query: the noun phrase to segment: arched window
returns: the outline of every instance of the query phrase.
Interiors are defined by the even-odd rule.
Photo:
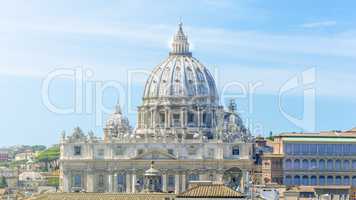
[[[325,185],[326,183],[325,176],[319,176],[319,185]]]
[[[305,159],[302,161],[302,169],[308,169],[309,167],[309,161]]]
[[[285,162],[286,166],[286,169],[292,169],[292,161],[289,159],[288,158]]]
[[[353,176],[352,179],[352,186],[356,186],[356,176]]]
[[[327,169],[329,170],[333,170],[333,160],[329,160],[331,159],[327,160]]]
[[[325,160],[321,159],[320,161],[319,159],[319,169],[321,170],[325,170],[326,168]]]
[[[343,183],[343,185],[350,185],[350,177],[348,176],[344,176]]]
[[[342,184],[342,180],[341,176],[336,176],[335,179],[335,185],[341,185]]]
[[[309,185],[309,180],[308,176],[303,176],[302,179],[302,185]]]
[[[300,185],[300,176],[296,175],[295,177],[294,175],[293,185]]]
[[[333,176],[327,176],[327,185],[333,185],[334,184],[334,180]]]
[[[313,186],[317,185],[317,177],[315,176],[311,176],[310,183],[310,185],[314,185]]]
[[[356,169],[356,160],[352,160],[352,169]]]
[[[293,184],[292,179],[292,177],[288,175],[288,176],[285,177],[285,185],[292,185]]]
[[[296,169],[300,169],[300,161],[301,160],[297,159],[295,161],[294,159],[293,168]]]
[[[312,159],[310,163],[310,169],[312,170],[316,170],[317,168],[317,161],[314,159]]]
[[[345,170],[349,170],[350,168],[350,161],[348,160],[344,160],[343,163],[343,169]]]
[[[336,160],[335,163],[335,169],[339,171],[340,170],[342,169],[341,162],[341,160]]]

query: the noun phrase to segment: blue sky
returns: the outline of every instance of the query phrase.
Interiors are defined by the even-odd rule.
[[[91,112],[84,111],[67,114],[61,114],[50,111],[43,102],[42,85],[48,74],[59,69],[77,69],[90,70],[92,77],[83,84],[87,87],[94,83],[107,83],[113,80],[125,89],[121,93],[124,110],[134,126],[136,118],[135,108],[141,101],[146,75],[135,75],[130,87],[128,83],[128,72],[149,71],[166,57],[169,51],[169,42],[181,17],[191,44],[193,55],[208,67],[216,78],[220,93],[228,83],[237,83],[245,88],[250,84],[262,83],[256,89],[252,98],[241,95],[241,88],[230,88],[227,94],[235,94],[240,114],[255,134],[267,135],[271,130],[275,134],[286,131],[308,131],[304,128],[288,119],[281,113],[279,103],[279,91],[286,83],[309,69],[315,69],[315,77],[311,86],[315,91],[315,130],[348,130],[356,125],[356,67],[356,14],[353,9],[356,5],[355,1],[280,1],[259,1],[255,0],[237,1],[204,0],[198,1],[104,1],[18,1],[1,1],[0,12],[0,103],[0,145],[27,144],[53,144],[58,142],[60,133],[64,129],[68,134],[76,126],[81,126],[84,131],[93,130],[97,135],[102,136],[102,126],[98,122],[96,98],[83,98],[86,106],[94,107]],[[53,81],[49,91],[51,101],[61,107],[71,107],[73,103],[73,83],[70,79],[61,78]],[[300,119],[306,113],[303,109],[308,102],[303,101],[303,87],[296,88],[283,94],[281,104],[285,113]],[[112,109],[119,95],[114,89],[108,89],[102,92],[103,103],[107,110]],[[128,91],[133,95],[127,98]]]

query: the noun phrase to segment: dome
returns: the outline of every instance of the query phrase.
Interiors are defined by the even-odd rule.
[[[195,58],[194,58],[189,50],[189,45],[188,40],[183,31],[182,24],[179,24],[179,29],[173,39],[172,46],[172,51],[170,52],[169,57],[160,64],[154,68],[147,81],[145,87],[143,99],[172,98],[179,97],[205,97],[214,102],[218,100],[218,95],[214,79],[206,67]]]
[[[224,131],[226,134],[227,140],[232,140],[232,141],[237,139],[239,140],[243,140],[247,141],[251,139],[251,135],[249,131],[245,126],[241,118],[237,113],[236,108],[236,104],[234,100],[232,98],[228,107],[228,111],[224,113]]]
[[[108,118],[106,122],[106,128],[110,129],[113,131],[113,135],[116,136],[120,134],[124,134],[132,132],[131,131],[131,127],[128,120],[122,113],[119,103],[116,106],[115,110]]]

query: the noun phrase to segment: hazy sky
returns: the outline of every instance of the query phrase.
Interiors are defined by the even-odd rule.
[[[231,95],[220,100],[223,105],[230,97],[236,98],[240,115],[255,134],[267,135],[271,130],[275,134],[286,131],[330,130],[348,130],[356,125],[356,28],[356,2],[350,1],[301,0],[297,1],[259,1],[255,0],[233,1],[212,0],[190,1],[79,1],[20,1],[1,1],[0,8],[0,137],[0,146],[18,144],[56,144],[63,129],[68,135],[75,126],[80,126],[86,132],[92,129],[96,135],[102,136],[102,123],[107,116],[100,117],[104,111],[113,109],[118,97],[118,92],[113,87],[105,89],[109,85],[119,87],[120,101],[133,126],[136,120],[135,107],[140,104],[147,72],[167,57],[169,50],[169,43],[181,17],[190,42],[193,55],[208,67],[216,79],[220,94]],[[68,77],[55,77],[50,83],[48,91],[44,85],[52,73],[69,73],[75,69],[78,75],[82,71],[88,78],[80,86]],[[57,108],[75,108],[74,112],[60,113],[46,104],[47,90],[49,102]],[[315,91],[315,102],[313,98],[311,91]],[[106,109],[102,110],[101,99]],[[250,95],[245,95],[250,91],[255,91]],[[294,88],[284,92],[287,87]],[[307,85],[300,85],[304,80]]]

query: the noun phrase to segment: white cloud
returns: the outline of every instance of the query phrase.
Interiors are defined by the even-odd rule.
[[[287,66],[292,66],[287,56],[293,56],[297,54],[313,56],[313,55],[322,56],[326,59],[334,59],[329,56],[356,58],[356,38],[349,34],[340,33],[332,36],[312,36],[303,34],[269,33],[253,31],[245,31],[210,28],[201,28],[186,26],[185,28],[192,40],[193,46],[201,52],[213,53],[218,56],[227,58],[242,55],[250,59],[283,63]],[[83,35],[88,35],[99,39],[108,37],[121,38],[127,41],[132,41],[143,46],[159,49],[167,48],[167,42],[176,29],[176,26],[158,25],[152,25],[102,24],[95,24],[80,22],[48,24],[18,24],[10,23],[2,23],[3,31],[21,31],[25,35],[30,32],[35,32],[50,35],[54,34]],[[291,76],[299,72],[294,69],[282,69],[275,67],[239,66],[232,67],[231,61],[225,59],[221,66],[221,77],[224,77],[224,82],[237,80],[245,83],[261,81],[265,84],[256,92],[275,94],[285,81]],[[319,77],[319,95],[356,97],[352,87],[355,78],[336,69],[335,70],[324,72]],[[100,63],[100,58],[97,63],[80,63],[85,67],[89,66],[93,68],[96,78],[100,80],[120,80],[126,83],[127,77],[127,71],[137,69],[151,70],[154,66],[146,66],[145,59],[138,64]],[[33,62],[27,65],[16,66],[10,62],[0,61],[0,74],[11,75],[44,77],[46,73],[54,69],[51,59],[45,56],[40,58],[33,58]],[[136,53],[134,49],[123,49],[130,52]],[[0,50],[1,54],[6,55],[6,50]],[[222,63],[218,59],[215,63]],[[141,65],[146,67],[132,67]],[[123,50],[118,49],[118,54]],[[314,64],[318,65],[317,59]]]
[[[336,21],[328,20],[330,21],[325,21],[315,22],[305,23],[300,26],[303,28],[316,28],[329,27],[337,25],[337,22]]]

